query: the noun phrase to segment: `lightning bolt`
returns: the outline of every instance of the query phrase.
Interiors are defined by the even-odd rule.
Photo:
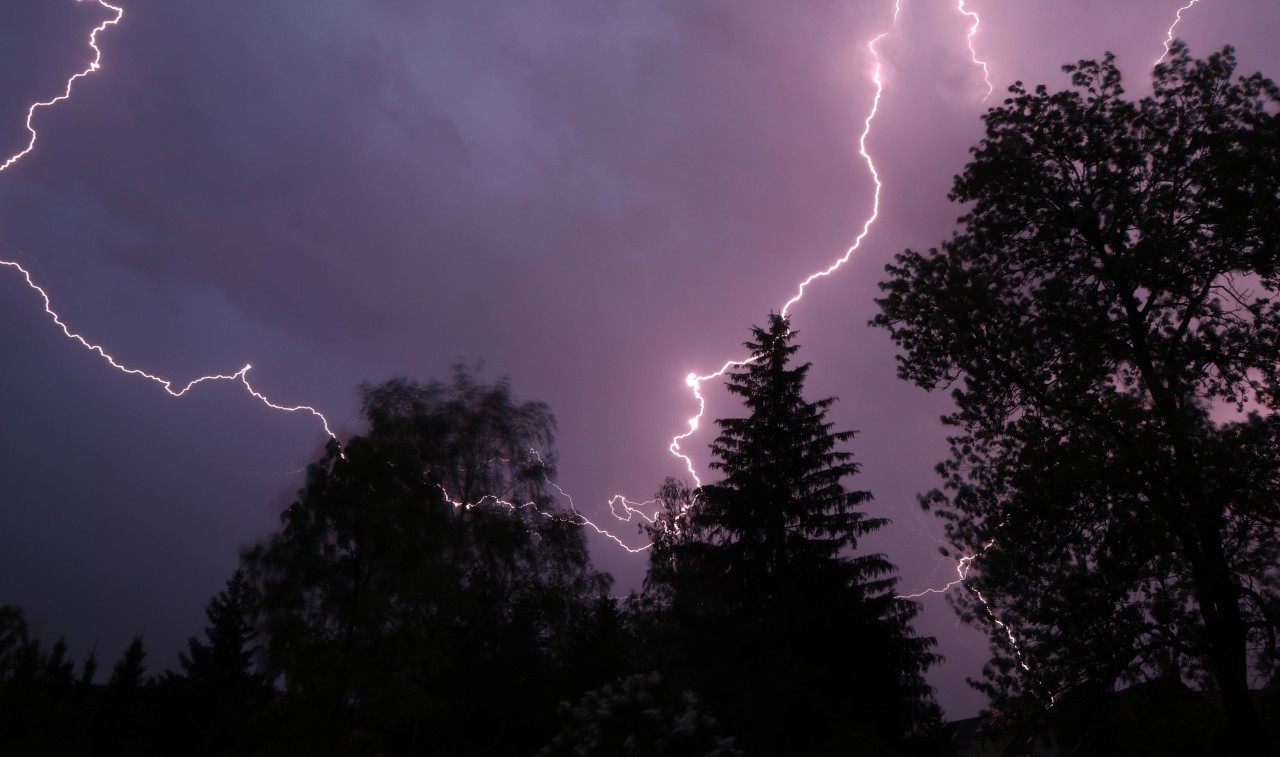
[[[249,393],[269,408],[290,413],[303,412],[308,413],[320,420],[326,433],[332,438],[336,438],[323,414],[313,407],[304,405],[286,406],[274,403],[266,395],[254,388],[247,378],[252,366],[247,364],[234,373],[201,376],[176,389],[175,382],[140,369],[128,367],[120,362],[100,345],[91,342],[79,333],[73,332],[52,307],[51,299],[45,290],[35,283],[29,271],[14,261],[0,260],[0,265],[16,269],[25,280],[26,284],[42,298],[44,306],[44,311],[61,330],[65,337],[77,342],[86,349],[96,353],[114,368],[126,374],[137,376],[157,383],[172,397],[181,397],[199,384],[215,381],[239,381]]]
[[[883,95],[882,62],[877,46],[897,25],[902,9],[902,0],[895,0],[892,20],[889,28],[872,38],[866,45],[874,61],[872,79],[875,89],[871,107],[865,119],[859,139],[859,155],[866,164],[874,185],[871,211],[863,224],[861,231],[842,255],[826,268],[811,274],[799,283],[793,297],[786,301],[780,310],[782,316],[787,316],[793,306],[803,298],[809,285],[819,279],[829,277],[846,264],[859,249],[878,218],[883,184],[867,144]],[[744,359],[727,361],[715,372],[703,375],[692,372],[684,378],[698,406],[697,413],[686,421],[687,430],[673,438],[668,448],[671,454],[680,460],[697,487],[703,485],[691,457],[682,450],[682,443],[699,430],[706,408],[706,401],[701,389],[704,383],[721,377],[730,369],[751,364],[757,358],[749,357]],[[974,21],[967,34],[967,41],[973,63],[982,68],[984,80],[988,87],[987,98],[993,91],[988,64],[978,58],[973,43],[980,21],[977,13],[966,9],[964,0],[958,0],[958,11]]]
[[[47,291],[37,284],[28,270],[15,261],[0,259],[0,265],[17,270],[27,284],[43,301],[44,311],[65,336],[98,355],[116,370],[157,383],[172,397],[181,397],[200,384],[216,381],[239,381],[250,395],[271,409],[293,413],[309,413],[319,420],[329,438],[337,439],[325,415],[315,408],[307,405],[286,406],[275,403],[250,383],[248,376],[252,366],[247,364],[233,373],[201,376],[178,388],[175,381],[122,363],[102,346],[71,330],[52,305],[52,301]],[[69,99],[76,82],[101,68],[102,53],[97,43],[98,34],[119,23],[124,15],[123,8],[109,4],[103,0],[94,0],[101,6],[114,12],[114,16],[95,27],[90,33],[88,43],[94,54],[88,66],[68,79],[61,94],[48,100],[34,103],[28,107],[25,125],[30,136],[27,145],[0,164],[1,173],[32,152],[39,139],[33,120],[37,111]],[[546,478],[547,482],[568,502],[573,518],[565,519],[552,513],[537,511],[544,516],[591,528],[631,553],[646,551],[651,545],[634,548],[626,544],[616,535],[594,523],[577,509],[572,497],[556,483]],[[655,505],[655,500],[636,503],[621,495],[616,495],[608,501],[610,513],[621,522],[631,522],[636,516],[652,524],[654,517],[637,508]],[[485,495],[478,504],[453,501],[441,487],[446,500],[458,507],[472,507],[487,501],[518,509],[537,506],[532,502],[517,504],[496,495]],[[533,456],[542,462],[535,450]]]
[[[995,626],[1002,631],[1008,642],[1018,665],[1035,680],[1036,675],[1027,661],[1020,642],[1013,629],[999,618],[991,604],[979,590],[966,584],[971,567],[976,560],[997,544],[994,538],[985,543],[973,553],[956,561],[956,578],[940,588],[929,588],[912,594],[895,595],[895,599],[916,599],[932,594],[945,594],[953,588],[963,585],[978,599],[987,615]],[[1056,695],[1049,691],[1049,708],[1056,704]],[[1048,690],[1044,683],[1036,679],[1042,689]]]
[[[306,405],[287,406],[275,403],[250,383],[247,375],[253,366],[247,364],[234,373],[201,376],[177,388],[174,381],[146,371],[125,365],[102,346],[71,330],[52,305],[52,301],[47,291],[37,284],[28,270],[15,261],[0,260],[0,265],[17,270],[27,284],[43,301],[44,311],[65,336],[98,355],[116,370],[157,383],[172,397],[182,397],[199,384],[216,381],[239,381],[249,394],[271,409],[290,413],[305,412],[317,417],[328,437],[336,439],[326,416],[314,407]],[[39,136],[32,122],[38,109],[48,107],[68,99],[76,82],[101,68],[101,51],[97,44],[97,34],[120,22],[124,14],[123,9],[100,0],[96,0],[102,7],[115,11],[115,16],[94,28],[89,37],[89,45],[95,54],[89,66],[69,78],[61,95],[32,104],[27,110],[26,127],[30,135],[27,145],[0,164],[0,173],[34,151]],[[618,536],[599,526],[577,510],[572,497],[548,477],[546,482],[568,501],[573,518],[567,519],[539,510],[542,516],[589,527],[613,541],[630,553],[638,553],[648,549],[651,545],[634,548],[627,545]],[[615,495],[609,502],[610,511],[619,521],[630,522],[635,515],[651,523],[654,519],[637,508],[652,505],[655,501],[632,503],[621,495]],[[489,501],[515,509],[537,507],[535,502],[517,504],[495,495],[486,495],[477,503],[463,503],[452,500],[442,486],[442,491],[447,501],[456,506],[469,508]],[[541,462],[534,450],[533,455]]]
[[[977,33],[980,23],[980,19],[977,13],[966,9],[964,0],[958,0],[957,10],[963,15],[972,19],[973,23],[966,36],[968,48],[971,54],[971,61],[982,68],[984,81],[987,87],[987,91],[984,100],[990,97],[994,90],[990,77],[988,64],[978,58],[974,45],[974,38]]]
[[[75,82],[88,76],[99,69],[102,54],[97,45],[97,35],[120,22],[124,14],[123,8],[111,5],[103,0],[94,0],[102,7],[115,13],[114,17],[101,23],[90,32],[88,44],[94,52],[94,58],[85,69],[73,75],[67,80],[63,93],[49,100],[34,103],[28,108],[25,126],[30,135],[28,143],[25,148],[6,159],[0,166],[1,173],[19,160],[34,150],[37,140],[37,133],[33,125],[33,120],[37,109],[46,108],[68,99],[71,95]],[[80,3],[85,0],[75,0]]]
[[[596,524],[585,516],[576,508],[572,496],[550,479],[545,479],[569,504],[570,510],[578,520],[570,521],[580,526],[589,527],[601,535],[611,540],[628,553],[637,554],[644,552],[652,547],[652,543],[647,543],[639,547],[634,548],[626,544],[621,538]],[[656,505],[657,499],[641,503],[631,503],[621,495],[615,495],[609,500],[610,512],[614,517],[623,522],[632,522],[632,515],[637,515],[649,523],[653,523],[655,518],[647,515],[633,506]],[[619,516],[615,508],[616,504],[621,504],[627,514],[626,518]]]
[[[806,286],[816,278],[828,276],[846,262],[858,248],[878,215],[881,183],[870,154],[866,150],[866,141],[879,101],[882,90],[880,76],[880,61],[874,46],[888,31],[873,39],[869,47],[876,58],[876,65],[874,79],[877,89],[871,112],[868,116],[860,140],[860,153],[866,161],[876,185],[872,214],[864,225],[862,232],[842,258],[826,270],[813,274],[802,282],[796,295],[784,307],[783,314],[803,296]],[[975,552],[959,559],[956,563],[956,578],[939,588],[928,588],[912,594],[896,595],[896,599],[911,600],[934,594],[944,594],[957,586],[964,585],[973,563],[996,543],[993,538]],[[976,12],[966,9],[965,0],[957,0],[957,11],[973,21],[966,35],[966,43],[971,55],[971,62],[982,69],[987,91],[984,100],[990,97],[994,90],[990,77],[989,65],[978,57],[973,43],[980,24],[980,17]],[[1027,663],[1018,639],[1012,628],[1001,620],[983,594],[976,589],[969,587],[995,625],[1004,632],[1013,651],[1017,662],[1028,674],[1032,674],[1032,668]],[[895,8],[894,20],[896,24],[900,5]],[[1050,694],[1050,707],[1056,699]],[[1199,0],[1191,0],[1192,5]]]
[[[881,76],[882,62],[876,45],[889,34],[897,23],[901,10],[901,0],[895,0],[893,19],[891,27],[873,38],[867,46],[875,61],[872,78],[875,88],[872,106],[864,121],[864,127],[859,139],[859,154],[866,163],[875,186],[871,211],[864,223],[862,229],[846,252],[826,269],[810,275],[799,284],[795,295],[782,306],[780,313],[785,318],[791,307],[802,299],[809,284],[820,278],[828,277],[845,264],[860,247],[878,217],[879,212],[882,183],[866,143],[878,110],[884,87]]]
[[[882,62],[876,46],[896,25],[901,12],[902,0],[895,0],[893,17],[890,28],[874,37],[867,45],[874,60],[872,80],[876,88],[871,108],[864,121],[864,127],[859,140],[859,154],[868,166],[874,185],[872,209],[860,232],[845,253],[826,269],[810,275],[799,284],[795,295],[783,305],[779,313],[785,317],[792,306],[802,299],[809,284],[817,279],[829,276],[846,263],[859,248],[878,217],[882,183],[866,143],[876,115],[884,88],[881,76]],[[698,412],[686,421],[688,430],[672,438],[668,448],[671,454],[682,461],[687,472],[698,487],[703,485],[691,457],[682,450],[682,443],[698,431],[706,409],[706,400],[701,390],[704,383],[719,378],[732,368],[748,365],[756,361],[755,356],[743,359],[727,361],[715,372],[703,375],[692,372],[687,375],[685,381],[698,405]]]
[[[1168,56],[1174,39],[1174,30],[1181,21],[1183,13],[1191,8],[1199,2],[1199,0],[1189,0],[1186,5],[1179,8],[1175,14],[1175,18],[1167,30],[1166,37],[1163,44],[1163,53],[1156,59],[1155,64],[1158,65]]]
[[[637,548],[630,547],[616,535],[599,526],[584,515],[577,509],[572,497],[554,481],[544,475],[542,480],[557,491],[561,497],[567,501],[572,517],[566,518],[555,513],[539,509],[535,501],[517,503],[507,499],[501,495],[483,495],[475,503],[453,499],[442,484],[439,488],[446,502],[460,509],[469,509],[489,503],[506,507],[513,511],[525,509],[530,509],[548,519],[581,527],[589,527],[598,533],[610,539],[627,552],[637,554],[648,550],[653,544],[646,544]],[[634,513],[652,524],[653,519],[638,510],[633,509],[622,495],[616,495],[610,502],[611,513],[622,522],[630,522]],[[537,449],[528,449],[529,456],[540,468],[544,466],[543,460]],[[614,506],[620,501],[627,513],[627,518],[620,517]],[[508,458],[493,458],[486,465],[500,460],[504,463],[510,463]],[[656,500],[643,503],[634,503],[640,506],[654,504]]]
[[[973,562],[996,543],[993,538],[975,552],[958,560],[956,567],[956,578],[940,588],[929,588],[912,594],[902,595],[896,595],[895,598],[902,599],[914,599],[923,597],[930,594],[944,594],[952,588],[965,582]]]

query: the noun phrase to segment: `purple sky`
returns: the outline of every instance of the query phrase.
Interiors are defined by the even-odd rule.
[[[868,41],[891,25],[893,2],[419,2],[125,0],[125,20],[102,35],[103,69],[79,83],[70,101],[38,113],[38,149],[0,176],[0,257],[28,267],[71,327],[130,364],[181,382],[253,363],[252,381],[278,403],[318,406],[341,434],[359,431],[355,387],[364,379],[445,377],[452,362],[484,360],[486,376],[509,375],[520,397],[548,401],[559,420],[560,482],[586,514],[605,525],[611,493],[646,500],[666,476],[682,472],[665,447],[696,409],[682,378],[742,356],[738,344],[810,274],[843,254],[871,210],[873,182],[856,149],[874,91]],[[0,420],[0,602],[23,605],[43,638],[65,633],[77,655],[96,642],[107,666],[142,629],[157,673],[203,622],[202,607],[235,567],[238,548],[270,532],[326,438],[314,418],[269,411],[233,383],[210,384],[174,400],[153,383],[124,375],[58,333],[16,271],[0,267]],[[884,94],[868,142],[884,184],[880,217],[851,263],[814,287],[792,311],[804,359],[812,361],[811,398],[837,394],[836,427],[861,430],[852,447],[865,472],[850,484],[874,492],[873,512],[895,523],[862,546],[884,552],[900,567],[904,592],[944,584],[955,570],[937,557],[938,524],[915,505],[915,494],[935,486],[947,401],[896,381],[888,335],[866,327],[883,264],[900,248],[937,245],[960,213],[944,196],[980,133],[985,86],[964,42],[969,22],[950,1],[905,0],[899,21],[882,43]],[[1137,95],[1182,1],[1038,0],[967,2],[983,19],[975,43],[1000,96],[1014,79],[1065,87],[1058,65],[1114,50]],[[110,15],[92,2],[28,0],[0,4],[0,154],[22,149],[26,105],[51,96],[88,61],[87,30]],[[1199,0],[1177,29],[1198,56],[1234,43],[1244,71],[1280,75],[1280,6],[1270,0]],[[930,675],[950,718],[974,714],[984,702],[963,683],[987,658],[987,644],[936,596],[925,598],[918,632],[937,636],[948,660]],[[619,594],[639,584],[646,561],[593,537],[594,559],[618,578]],[[711,384],[709,417],[739,412]],[[608,524],[634,545],[642,544],[633,524]],[[685,444],[703,463],[710,434]]]

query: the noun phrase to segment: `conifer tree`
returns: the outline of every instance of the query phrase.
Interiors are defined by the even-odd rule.
[[[178,653],[182,676],[168,673],[160,684],[168,695],[166,703],[173,750],[190,754],[231,754],[250,753],[262,736],[256,720],[262,708],[271,700],[271,687],[264,674],[256,670],[253,662],[257,595],[243,570],[236,570],[227,581],[224,589],[211,599],[206,607],[205,642],[190,636],[185,652]]]
[[[861,508],[872,498],[869,492],[845,489],[844,480],[860,470],[845,445],[855,432],[833,430],[826,416],[835,398],[807,402],[802,393],[810,364],[791,365],[797,347],[787,318],[773,314],[766,328],[754,327],[749,360],[727,377],[727,390],[743,399],[749,415],[716,421],[721,431],[712,446],[712,468],[724,474],[722,481],[691,492],[670,481],[659,494],[668,509],[649,531],[655,540],[646,591],[665,618],[680,683],[705,694],[717,717],[751,754],[878,753],[902,753],[910,737],[928,726],[937,713],[922,673],[934,660],[932,639],[915,637],[911,624],[919,606],[893,596],[894,568],[883,555],[857,553],[858,539],[887,524],[887,520],[868,516]]]
[[[105,689],[101,707],[96,713],[98,717],[97,738],[101,742],[103,752],[110,754],[124,754],[144,751],[144,745],[149,735],[150,722],[148,717],[146,695],[147,678],[145,661],[147,656],[141,632],[134,638],[114,667]]]
[[[242,569],[237,569],[227,581],[225,589],[210,600],[205,610],[208,623],[205,628],[207,644],[194,637],[189,638],[187,652],[179,652],[179,661],[184,674],[193,685],[207,690],[211,693],[237,701],[252,699],[261,694],[262,680],[254,671],[252,663],[255,607],[253,590]]]

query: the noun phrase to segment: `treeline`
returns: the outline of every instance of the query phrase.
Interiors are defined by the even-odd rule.
[[[870,495],[842,486],[858,469],[840,446],[852,433],[832,431],[824,416],[832,400],[807,403],[802,394],[808,365],[791,365],[793,333],[785,319],[774,315],[750,344],[758,359],[730,377],[729,388],[745,398],[747,417],[723,420],[712,454],[724,480],[697,491],[670,479],[659,493],[663,512],[644,529],[653,542],[645,587],[622,600],[608,595],[612,580],[590,563],[581,519],[549,493],[555,464],[552,417],[543,404],[516,401],[506,383],[484,384],[460,367],[449,384],[397,380],[362,390],[367,433],[328,447],[274,533],[242,555],[242,565],[208,606],[204,636],[191,638],[177,670],[148,678],[142,639],[134,640],[105,686],[93,685],[93,657],[76,673],[61,643],[46,651],[25,633],[19,613],[8,607],[0,659],[0,716],[0,745],[6,753],[443,755],[504,754],[578,755],[904,754],[937,752],[941,722],[923,673],[933,661],[933,641],[913,635],[914,604],[893,597],[893,568],[882,556],[857,554],[857,539],[884,524],[860,511]]]

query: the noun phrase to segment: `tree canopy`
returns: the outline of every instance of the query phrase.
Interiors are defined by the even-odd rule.
[[[283,529],[245,555],[249,573],[260,586],[268,670],[284,679],[286,716],[301,729],[286,736],[290,749],[343,753],[531,753],[550,738],[549,725],[564,682],[560,649],[577,618],[590,614],[610,580],[590,566],[581,528],[546,493],[546,476],[554,456],[551,418],[543,404],[517,402],[504,381],[484,386],[460,368],[451,384],[394,381],[364,388],[364,412],[371,429],[339,448],[336,442],[308,472],[307,486],[282,516]]]
[[[1234,731],[1248,749],[1257,748],[1258,719],[1246,694],[1251,673],[1268,675],[1277,662],[1275,636],[1280,615],[1277,528],[1280,524],[1280,417],[1280,302],[1280,124],[1275,117],[1280,91],[1260,75],[1235,78],[1231,48],[1198,61],[1178,42],[1154,72],[1152,96],[1127,100],[1113,57],[1066,66],[1074,88],[1058,92],[1013,85],[1008,99],[985,115],[986,134],[949,196],[967,207],[955,236],[929,252],[905,251],[890,265],[875,323],[888,329],[901,350],[899,375],[927,389],[950,387],[957,409],[943,420],[954,427],[950,459],[940,465],[945,487],[925,499],[945,517],[957,555],[981,553],[970,574],[963,610],[989,626],[997,655],[987,672],[997,692],[1030,692],[1047,700],[1091,685],[1104,694],[1120,683],[1167,675],[1186,676],[1221,689]]]
[[[911,624],[919,606],[893,596],[894,568],[883,555],[856,552],[859,539],[887,523],[862,511],[870,493],[845,489],[844,480],[859,471],[849,452],[839,447],[853,437],[852,431],[834,431],[826,416],[834,398],[808,402],[802,395],[809,364],[791,365],[797,347],[787,318],[774,314],[765,328],[753,328],[749,362],[728,374],[727,390],[743,399],[748,415],[716,421],[721,431],[712,446],[713,466],[724,479],[693,492],[670,480],[659,494],[666,510],[649,530],[654,542],[645,592],[667,625],[678,680],[706,696],[713,715],[749,754],[819,754],[859,748],[864,753],[900,753],[909,734],[926,727],[933,712],[931,694],[922,674],[935,659],[932,639],[915,637]]]

